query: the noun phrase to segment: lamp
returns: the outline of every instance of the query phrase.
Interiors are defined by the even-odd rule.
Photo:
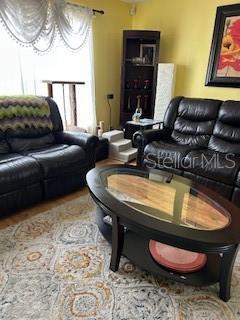
[[[129,12],[131,16],[137,15],[136,14],[136,3],[139,3],[144,1],[146,0],[120,0],[127,3],[131,3],[132,5],[132,6]]]

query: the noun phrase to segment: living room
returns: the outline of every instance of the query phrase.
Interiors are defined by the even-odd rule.
[[[240,24],[240,4],[229,0],[194,1],[136,0],[4,0],[0,5],[1,62],[0,107],[0,320],[101,319],[118,320],[197,319],[240,319],[240,258],[238,251],[240,240],[240,110],[239,80]]]

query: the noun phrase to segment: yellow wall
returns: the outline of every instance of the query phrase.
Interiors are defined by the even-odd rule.
[[[216,7],[227,4],[233,4],[235,0],[145,0],[145,2],[138,5],[137,15],[133,18],[133,29],[147,29],[160,30],[162,33],[161,37],[160,62],[174,62],[177,66],[177,73],[175,94],[196,97],[209,97],[223,99],[233,99],[240,100],[240,89],[228,88],[206,87],[204,85],[211,43],[216,11]]]
[[[73,2],[85,5],[89,7],[104,10],[105,12],[104,16],[99,15],[93,20],[94,42],[95,70],[96,88],[96,98],[97,120],[104,120],[106,124],[109,124],[109,111],[106,98],[106,93],[112,93],[116,96],[112,102],[112,121],[115,127],[119,124],[120,98],[120,84],[122,45],[122,31],[126,29],[131,29],[132,20],[129,14],[129,5],[118,0],[71,0]]]
[[[119,0],[72,0],[72,2],[79,3],[97,9],[102,9],[106,12],[104,16],[97,16],[94,20],[93,24],[94,30],[94,42],[96,89],[96,98],[97,120],[104,120],[106,124],[109,124],[109,112],[106,99],[106,93],[114,93],[115,98],[112,102],[113,110],[112,121],[114,126],[119,126],[120,96],[121,60],[122,50],[122,31],[125,29],[132,29],[161,30],[160,62],[174,62],[177,66],[177,73],[175,94],[196,97],[206,97],[222,99],[233,99],[240,100],[240,90],[232,88],[206,87],[204,86],[207,67],[217,6],[234,3],[234,0],[148,0],[137,5],[137,15],[132,18],[129,14],[129,5]]]

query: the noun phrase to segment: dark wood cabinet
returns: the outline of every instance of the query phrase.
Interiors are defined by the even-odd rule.
[[[155,31],[128,30],[123,32],[123,50],[122,65],[121,88],[121,125],[124,127],[126,121],[132,120],[132,116],[138,106],[142,107],[142,118],[153,118],[156,93],[157,73],[159,58],[160,36],[160,31]]]

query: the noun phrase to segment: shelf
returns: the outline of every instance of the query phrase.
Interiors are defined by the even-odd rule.
[[[191,285],[200,286],[210,285],[218,282],[219,276],[220,255],[208,255],[207,265],[200,270],[195,272],[189,273],[180,273],[174,272],[168,269],[163,267],[154,261],[151,255],[148,246],[150,241],[141,237],[134,232],[128,231],[125,236],[125,243],[123,251],[124,256],[125,256],[137,265],[142,268],[156,275],[160,275],[171,279],[180,282]],[[136,250],[136,243],[139,249],[140,250]],[[138,253],[141,252],[141,255]]]
[[[126,67],[131,67],[142,68],[140,67],[147,68],[153,68],[156,66],[152,65],[138,65],[126,63]]]
[[[124,113],[125,114],[133,115],[134,114],[134,110],[130,111],[129,110],[125,110]]]
[[[141,268],[155,275],[160,275],[167,278],[190,285],[197,286],[205,286],[213,284],[219,282],[220,268],[220,263],[221,257],[217,254],[208,254],[207,257],[208,259],[206,265],[200,270],[195,272],[189,273],[180,273],[174,272],[168,269],[163,267],[154,261],[151,255],[148,247],[150,239],[146,239],[142,237],[130,230],[127,230],[125,234],[123,253],[124,256]],[[96,215],[97,223],[100,230],[103,235],[110,244],[111,242],[111,226],[104,223],[102,219],[105,214],[98,208]]]
[[[141,92],[148,93],[152,93],[152,89],[146,89],[148,90],[144,89],[125,89],[126,92]]]
[[[120,113],[120,122],[122,127],[124,128],[126,121],[132,120],[132,116],[125,115],[125,105],[127,104],[126,97],[132,95],[149,95],[148,104],[149,113],[152,117],[154,113],[156,93],[157,79],[157,73],[159,58],[160,36],[160,31],[155,31],[129,30],[127,31],[123,31],[123,50],[121,71],[121,90]],[[138,78],[141,82],[140,88],[144,87],[143,81],[148,79],[150,83],[149,89],[152,88],[152,91],[146,91],[146,93],[140,89],[130,90],[126,88],[126,80],[133,81]],[[155,46],[155,53],[150,50],[143,52],[144,48],[140,45],[144,45],[148,45],[150,44]],[[133,83],[131,83],[130,89],[133,89]],[[146,59],[140,59],[145,56],[146,56]]]

